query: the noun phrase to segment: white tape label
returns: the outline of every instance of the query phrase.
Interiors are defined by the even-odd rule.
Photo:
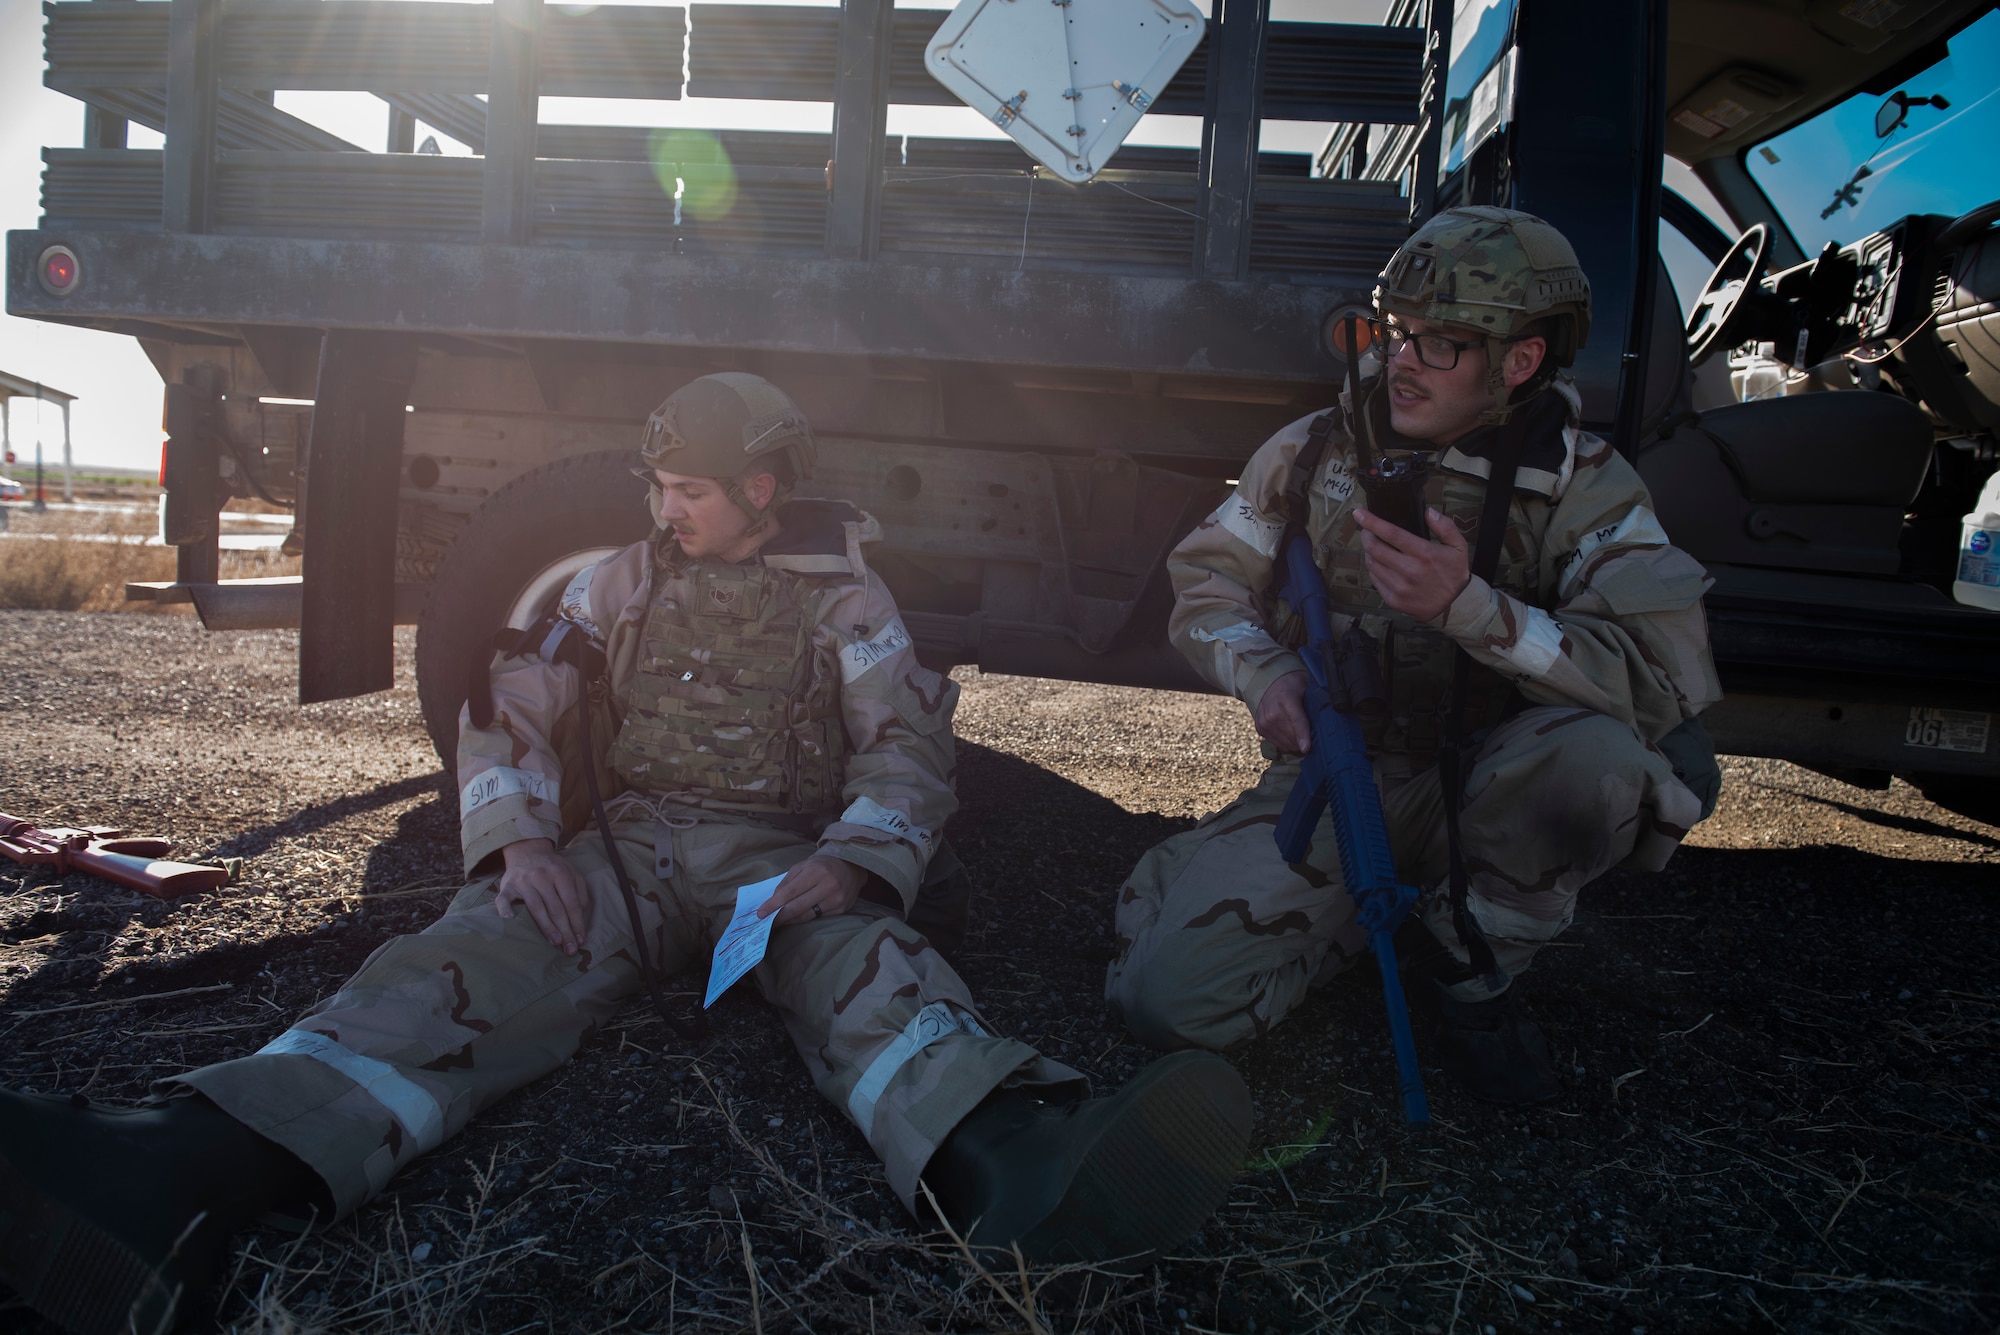
[[[1239,622],[1213,630],[1197,627],[1189,632],[1190,638],[1199,643],[1220,643],[1230,646],[1237,652],[1280,648],[1276,641],[1262,628],[1248,622]]]
[[[535,771],[512,767],[500,766],[479,773],[465,784],[461,793],[461,820],[466,819],[475,811],[507,795],[520,794],[554,805],[559,804],[560,785],[558,780]]]
[[[888,808],[868,797],[860,796],[839,817],[840,822],[875,828],[917,845],[927,853],[931,850],[933,836],[928,829],[916,825],[903,813]]]
[[[602,640],[602,632],[591,616],[589,595],[597,565],[593,563],[577,572],[571,579],[562,593],[557,609],[560,616],[581,626],[595,639]]]
[[[877,636],[872,639],[847,645],[839,652],[843,680],[850,683],[897,653],[911,646],[911,638],[899,618],[888,623]]]
[[[1644,505],[1636,505],[1614,524],[1601,527],[1586,534],[1581,538],[1575,550],[1562,557],[1559,562],[1559,592],[1566,597],[1574,580],[1591,554],[1608,543],[1626,546],[1666,546],[1669,540],[1652,511]]]
[[[1525,608],[1526,616],[1519,638],[1512,646],[1495,650],[1497,655],[1528,677],[1545,675],[1560,658],[1563,635],[1559,625],[1544,609]]]
[[[1266,557],[1274,556],[1284,529],[1283,522],[1265,518],[1239,491],[1217,509],[1214,519],[1230,533]]]
[[[316,1060],[354,1081],[361,1090],[390,1112],[416,1142],[420,1153],[436,1147],[444,1138],[442,1109],[435,1097],[384,1061],[356,1053],[316,1031],[293,1029],[260,1049],[259,1055],[302,1055]]]
[[[848,1110],[855,1123],[867,1136],[871,1131],[877,1101],[900,1069],[923,1048],[950,1034],[985,1036],[985,1032],[972,1017],[945,1002],[939,1001],[927,1005],[916,1014],[903,1031],[878,1054],[857,1082],[848,1100]]]

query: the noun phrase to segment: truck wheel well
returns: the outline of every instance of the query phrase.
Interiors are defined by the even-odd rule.
[[[416,651],[417,686],[424,722],[448,775],[455,773],[459,716],[473,659],[484,661],[495,633],[527,610],[524,600],[550,604],[568,581],[562,567],[580,552],[613,550],[648,536],[653,524],[644,507],[645,485],[631,473],[635,458],[628,450],[575,455],[528,471],[511,480],[475,511],[439,564],[418,624]]]

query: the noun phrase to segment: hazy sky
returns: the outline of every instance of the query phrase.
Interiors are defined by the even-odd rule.
[[[157,467],[162,386],[134,339],[0,315],[0,369],[54,386],[77,397],[71,413],[77,461],[140,468]],[[42,17],[40,0],[0,0],[0,229],[31,228],[38,224],[42,146],[75,147],[81,143],[83,104],[42,87]],[[565,98],[543,100],[541,118],[546,123],[674,125],[776,129],[827,129],[831,108],[825,105],[699,100],[640,102]],[[279,106],[355,143],[377,149],[386,137],[387,106],[368,94],[278,93]],[[998,130],[969,108],[892,107],[889,132],[997,138]],[[1289,20],[1376,22],[1386,8],[1385,0],[1273,0],[1273,17]],[[1195,144],[1200,130],[1196,118],[1148,116],[1130,139],[1136,143]],[[1323,142],[1329,126],[1272,122],[1265,128],[1265,148],[1311,152]],[[12,435],[18,458],[9,475],[31,472],[36,428],[34,404],[18,400]],[[40,428],[49,461],[60,462],[61,426],[58,412],[44,408]],[[134,127],[131,147],[158,147],[159,135]],[[463,146],[445,142],[446,152],[466,152]]]
[[[134,467],[157,466],[161,404],[160,381],[134,339],[0,316],[0,368],[23,378],[39,379],[79,398],[71,412],[77,458]],[[83,104],[42,88],[41,7],[37,0],[0,0],[0,230],[33,227],[39,220],[40,146],[81,144]],[[19,459],[8,475],[27,476],[32,470],[36,407],[31,401],[15,400],[12,442]],[[43,410],[42,433],[51,462],[61,463],[61,421],[52,406]]]

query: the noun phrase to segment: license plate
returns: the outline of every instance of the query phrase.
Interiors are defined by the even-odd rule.
[[[1989,713],[1934,708],[1912,707],[1905,734],[1905,746],[1980,754],[1987,750],[1992,718]]]

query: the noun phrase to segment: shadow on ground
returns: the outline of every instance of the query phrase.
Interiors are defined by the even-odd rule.
[[[1577,924],[1522,983],[1561,1057],[1564,1096],[1545,1108],[1511,1113],[1469,1103],[1430,1071],[1436,1127],[1414,1136],[1400,1124],[1377,983],[1368,969],[1336,981],[1239,1061],[1257,1096],[1257,1158],[1218,1217],[1174,1257],[1136,1275],[984,1271],[902,1212],[858,1134],[813,1092],[774,1017],[734,994],[716,1008],[716,1039],[689,1060],[642,1005],[630,1006],[571,1066],[496,1106],[463,1137],[421,1161],[378,1203],[316,1239],[248,1238],[236,1278],[200,1321],[246,1331],[951,1330],[1426,1331],[1991,1330],[2000,1226],[1995,1150],[2000,1017],[1993,868],[1828,845],[1797,849],[1686,848],[1663,875],[1614,874],[1586,893]],[[131,1098],[160,1074],[254,1049],[389,936],[434,917],[459,881],[454,813],[425,778],[403,780],[237,837],[267,878],[326,888],[271,895],[267,919],[219,896],[161,906],[79,877],[61,883],[0,871],[0,943],[43,962],[11,977],[0,1010],[7,1081]],[[1113,1087],[1151,1058],[1107,1022],[1101,998],[1114,892],[1143,849],[1191,822],[1136,812],[1009,753],[965,744],[952,838],[978,884],[962,967],[989,1020]],[[1852,792],[1841,810],[1912,837],[1923,832]],[[0,1313],[0,1330],[40,1330],[20,1312]],[[132,994],[220,988],[127,1005]],[[315,882],[327,858],[350,871]]]

